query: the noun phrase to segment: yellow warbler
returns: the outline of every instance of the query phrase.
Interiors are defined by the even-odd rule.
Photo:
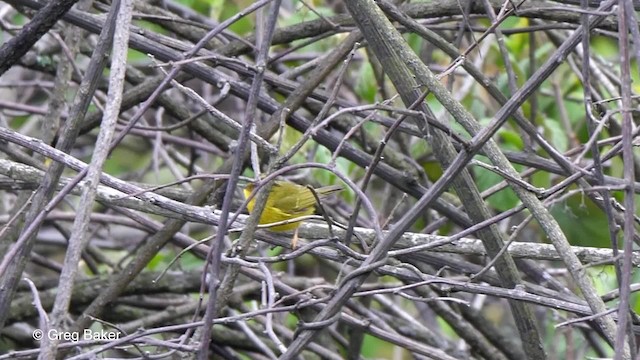
[[[311,190],[304,186],[285,181],[275,181],[270,191],[263,211],[259,220],[259,224],[266,224],[289,220],[304,216],[313,214],[315,210],[316,200]],[[337,185],[333,185],[314,189],[319,199],[326,197],[333,193],[341,191],[343,188]],[[268,230],[275,231],[285,231],[297,229],[300,225],[300,221],[271,227]],[[243,190],[245,198],[248,198],[254,189],[255,184],[249,183]],[[255,197],[247,205],[249,212],[253,211],[255,203]]]

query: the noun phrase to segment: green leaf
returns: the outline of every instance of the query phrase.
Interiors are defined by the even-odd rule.
[[[524,143],[520,134],[515,131],[508,129],[503,128],[497,132],[498,134],[503,141],[506,148],[514,150],[522,150],[524,147]]]
[[[487,201],[491,206],[500,211],[506,211],[516,206],[520,201],[511,188],[505,188],[490,196]],[[473,170],[478,188],[483,191],[501,182],[504,178],[492,171],[486,169],[476,165]],[[478,160],[488,163],[486,158],[479,156]]]
[[[551,209],[551,213],[558,222],[569,242],[573,245],[599,247],[610,247],[610,241],[607,220],[602,211],[585,195],[579,195],[573,196],[564,202],[554,205]]]
[[[216,17],[218,21],[223,21],[231,17],[236,15],[249,4],[248,2],[239,0],[237,1],[225,0],[221,8],[211,8],[212,13],[211,16]],[[255,15],[251,14],[243,17],[232,24],[229,29],[237,34],[242,35],[248,34],[254,30],[254,21]],[[221,9],[219,13],[214,12]]]
[[[356,93],[361,97],[367,102],[372,103],[376,101],[375,99],[377,92],[377,84],[375,80],[375,77],[372,66],[368,62],[360,67],[359,73],[357,77],[355,88]]]
[[[547,118],[545,118],[543,122],[545,129],[545,133],[546,137],[550,140],[551,144],[559,151],[563,153],[567,151],[569,144],[569,140],[567,135],[564,129],[558,120]]]

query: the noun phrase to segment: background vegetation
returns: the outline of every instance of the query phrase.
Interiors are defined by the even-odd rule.
[[[0,3],[0,222],[0,358],[110,358],[339,359],[582,359],[588,357],[636,358],[638,325],[635,269],[640,258],[631,251],[637,241],[635,200],[640,172],[635,119],[640,34],[632,1],[556,1],[387,1],[101,0],[6,0]],[[322,202],[322,215],[305,222],[295,234],[256,229],[256,216],[247,216],[242,189],[249,180],[268,190],[275,178],[318,187],[340,183],[346,190]],[[63,339],[50,334],[82,334],[85,329],[118,336]],[[266,191],[257,191],[257,207],[266,200]]]

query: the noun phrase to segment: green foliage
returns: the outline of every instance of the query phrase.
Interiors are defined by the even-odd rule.
[[[154,270],[161,269],[162,265],[167,266],[170,260],[168,262],[167,259],[167,253],[165,252],[159,252],[150,260],[146,267],[146,268],[150,270]]]
[[[550,173],[546,172],[541,172],[539,171],[530,176],[530,183],[534,186],[540,188],[548,188],[552,185],[551,183],[551,179],[552,177]]]
[[[430,181],[435,181],[441,177],[443,173],[443,170],[439,163],[438,163],[434,161],[430,161],[428,162],[423,162],[422,166]]]
[[[176,1],[198,12],[203,15],[213,15],[214,9],[222,9],[223,0],[178,0]]]
[[[11,122],[11,127],[14,129],[18,129],[23,126],[24,126],[26,122],[34,120],[32,119],[34,118],[30,115],[21,115],[13,117],[13,118]]]
[[[216,7],[211,7],[211,12],[210,16],[221,22],[239,13],[243,9],[250,5],[251,2],[244,0],[217,0],[211,2],[216,4]],[[229,29],[235,33],[241,35],[245,35],[251,33],[254,29],[254,22],[255,14],[251,14],[241,18],[230,26]]]
[[[134,50],[129,49],[131,50],[128,50],[127,58],[129,62],[136,63],[141,63],[148,62],[148,59],[149,60],[147,55],[141,52]]]
[[[393,358],[394,352],[394,347],[388,343],[384,341],[374,337],[367,334],[364,338],[361,354],[363,357],[371,359],[389,359]]]
[[[11,22],[12,22],[17,25],[24,25],[28,20],[25,16],[18,12],[15,12],[11,18]],[[4,31],[0,31],[0,43],[4,43],[10,39],[9,32]]]
[[[617,41],[608,37],[600,36],[592,36],[591,41],[591,46],[592,50],[595,50],[598,55],[603,57],[607,60],[612,61],[618,61],[620,55],[618,47]]]
[[[601,210],[585,195],[575,195],[564,201],[553,206],[551,212],[554,217],[558,222],[569,241],[573,245],[581,246],[604,247],[610,247],[611,243],[606,218]]]
[[[359,69],[355,89],[357,94],[368,102],[373,104],[376,100],[376,97],[378,93],[377,84],[375,80],[375,75],[372,66],[368,63],[360,65]]]
[[[38,55],[36,59],[36,61],[39,66],[46,67],[50,66],[54,64],[54,60],[49,56],[42,56]]]
[[[415,34],[409,34],[404,37],[411,48],[416,54],[420,54],[421,49],[424,45],[424,40],[419,35]]]
[[[566,133],[563,128],[559,120],[549,118],[545,118],[543,122],[545,129],[545,136],[556,149],[562,153],[567,151],[569,147],[569,140]]]
[[[297,1],[296,2],[296,10],[288,16],[284,17],[282,20],[282,25],[287,26],[294,25],[303,22],[311,21],[319,18],[316,12],[324,16],[329,16],[333,15],[333,11],[329,8],[325,6],[321,6],[323,4],[318,4],[319,6],[314,5],[315,12],[310,10],[308,7]]]
[[[498,131],[498,135],[507,149],[514,149],[520,151],[524,149],[524,144],[521,135],[515,131],[509,129],[505,127]]]
[[[529,34],[525,33],[517,33],[505,37],[505,45],[510,55],[517,59],[522,59],[526,58],[529,46]],[[510,17],[501,24],[501,29],[514,29],[529,26],[529,20],[525,18]]]
[[[203,268],[204,260],[197,257],[191,253],[187,252],[182,254],[172,251],[164,251],[156,254],[148,264],[146,268],[148,270],[156,271],[175,270],[182,270],[187,271],[201,269]]]
[[[485,200],[491,205],[491,206],[500,211],[505,211],[514,207],[520,202],[518,198],[510,187],[499,191]],[[480,191],[483,191],[505,180],[502,176],[482,167],[477,166],[472,169],[475,176],[476,182]],[[477,156],[478,160],[488,164],[491,163],[483,156]]]
[[[104,165],[104,172],[111,174],[120,174],[139,169],[146,164],[149,158],[149,154],[138,149],[136,149],[120,146],[115,149],[110,157],[106,161]]]

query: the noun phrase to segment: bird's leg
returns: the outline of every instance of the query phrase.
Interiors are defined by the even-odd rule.
[[[291,246],[292,250],[295,250],[297,246],[298,236],[298,228],[296,228],[294,232],[293,236],[291,240]]]

